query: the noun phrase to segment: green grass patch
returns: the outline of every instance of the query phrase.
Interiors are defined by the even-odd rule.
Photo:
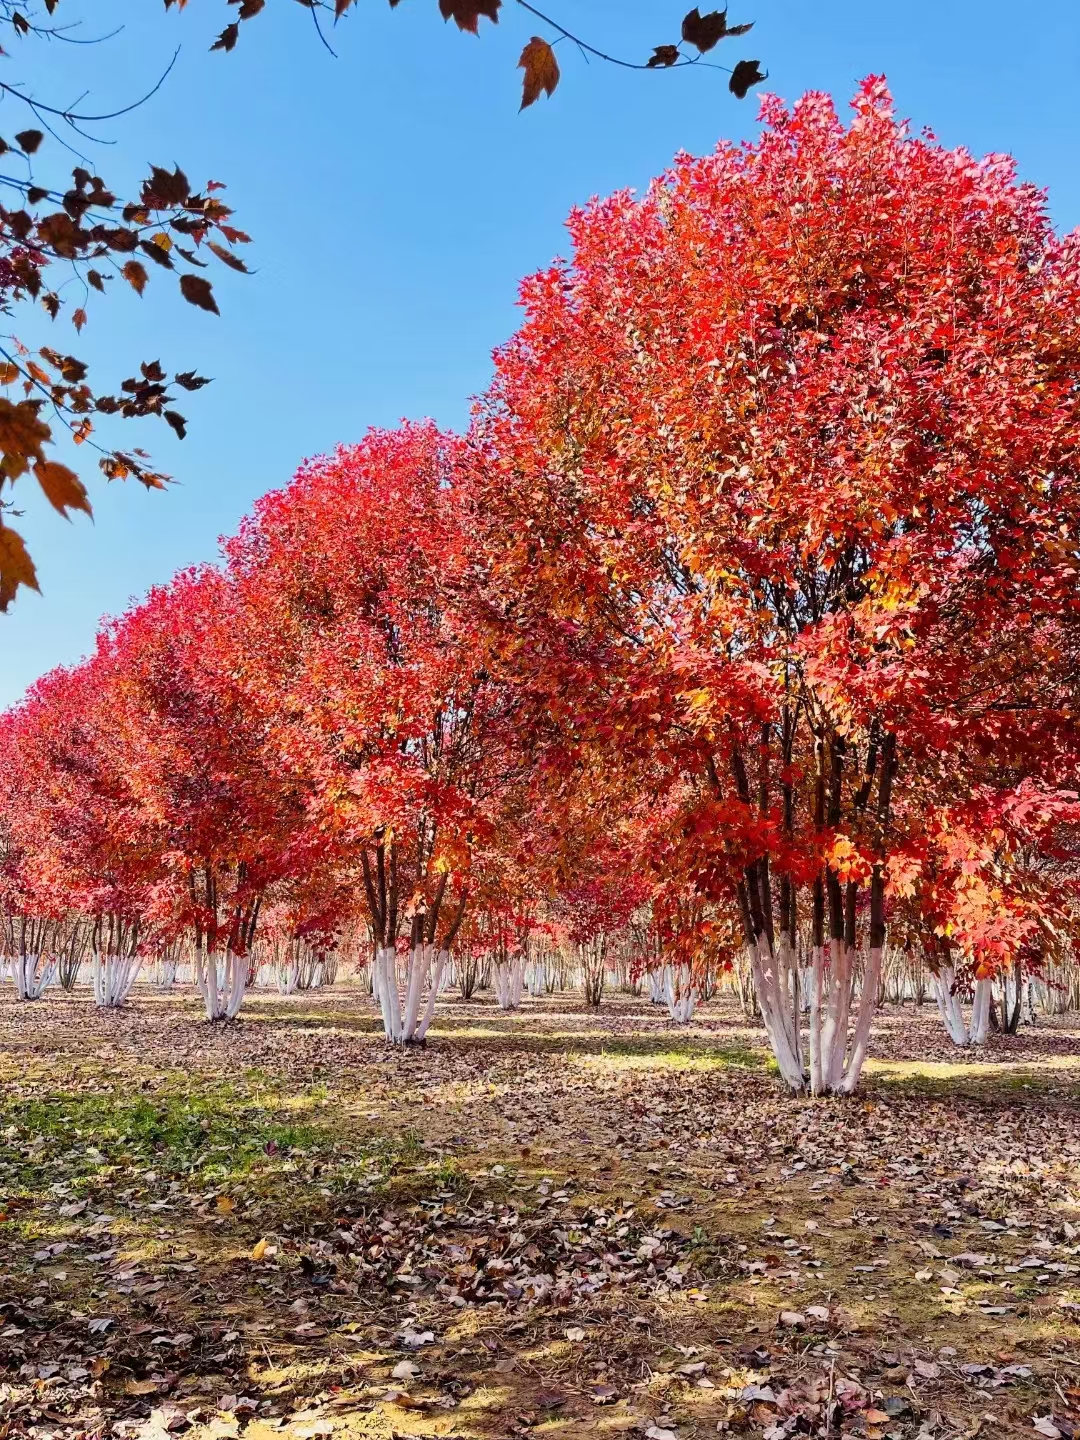
[[[325,1132],[310,1124],[284,1123],[263,1107],[241,1102],[225,1090],[219,1093],[141,1097],[53,1093],[27,1098],[0,1107],[0,1164],[14,1169],[17,1177],[31,1182],[59,1168],[70,1181],[98,1174],[105,1168],[151,1168],[161,1175],[205,1184],[249,1170],[267,1157],[325,1147],[329,1140]]]
[[[180,1187],[183,1191],[243,1190],[252,1196],[308,1209],[353,1192],[384,1194],[404,1173],[425,1188],[442,1188],[449,1180],[436,1163],[429,1163],[421,1140],[411,1131],[390,1137],[345,1137],[318,1117],[325,1102],[325,1087],[317,1086],[299,1097],[254,1096],[223,1084],[213,1088],[140,1095],[107,1090],[72,1093],[49,1089],[0,1101],[0,1194],[42,1195],[60,1182],[75,1195],[108,1192],[121,1183]]]

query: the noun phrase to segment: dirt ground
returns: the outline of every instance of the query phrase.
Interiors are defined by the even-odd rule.
[[[888,1011],[878,1021],[864,1093],[849,1101],[791,1101],[781,1092],[757,1032],[726,999],[703,1006],[693,1027],[677,1029],[645,1000],[610,994],[593,1014],[574,995],[527,1001],[516,1015],[501,1015],[488,1000],[442,1005],[425,1051],[389,1051],[360,987],[345,985],[311,996],[250,995],[236,1024],[210,1028],[187,991],[164,997],[139,986],[124,1011],[98,1012],[85,991],[22,1005],[0,988],[0,1437],[374,1437],[600,1437],[621,1433],[668,1440],[710,1435],[868,1437],[1080,1436],[1080,1016],[995,1039],[974,1059],[951,1048],[934,1009]]]

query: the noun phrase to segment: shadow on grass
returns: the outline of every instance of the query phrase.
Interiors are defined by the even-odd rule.
[[[650,1029],[614,1037],[605,1022],[609,1017],[603,1012],[567,1007],[503,1012],[491,1005],[461,1006],[438,1012],[427,1039],[427,1047],[452,1053],[465,1045],[521,1054],[581,1056],[664,1057],[757,1069],[765,1064],[768,1056],[731,1032],[742,1030],[742,1025],[712,1022],[694,1036],[659,1027],[656,1011],[643,1007],[640,1015],[621,1010],[617,1019],[652,1022]],[[378,1016],[330,1010],[298,1009],[273,1000],[255,1001],[246,1005],[241,1023],[320,1032],[343,1032],[383,1040],[383,1032]],[[530,1020],[579,1023],[555,1030],[527,1029]]]
[[[862,1089],[865,1094],[918,1096],[941,1101],[960,1099],[999,1108],[1003,1104],[1044,1108],[1060,1104],[1073,1108],[1080,1097],[1080,1057],[1053,1057],[1040,1063],[1019,1056],[1015,1062],[944,1061],[922,1060],[902,1061],[870,1059],[864,1071]]]

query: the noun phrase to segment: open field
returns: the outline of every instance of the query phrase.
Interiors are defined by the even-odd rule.
[[[312,995],[249,998],[238,1024],[208,1027],[189,993],[162,998],[140,988],[121,1012],[98,1011],[85,992],[20,1005],[0,991],[0,1435],[414,1437],[670,1435],[927,1437],[1080,1434],[1080,1022],[1068,1018],[992,1042],[975,1061],[949,1046],[936,1011],[886,1011],[878,1023],[864,1093],[852,1101],[791,1101],[779,1090],[757,1030],[725,1002],[702,1006],[696,1024],[678,1031],[645,1002],[612,995],[595,1015],[558,996],[505,1016],[486,1002],[442,1006],[425,1052],[388,1050],[369,999],[352,986]]]

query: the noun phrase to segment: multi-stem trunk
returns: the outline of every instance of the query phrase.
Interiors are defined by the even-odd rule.
[[[970,1025],[965,1019],[962,1007],[955,971],[951,963],[941,962],[933,976],[933,983],[940,1014],[950,1039],[959,1048],[985,1045],[988,1036],[992,993],[992,983],[989,977],[979,978],[975,981]]]

